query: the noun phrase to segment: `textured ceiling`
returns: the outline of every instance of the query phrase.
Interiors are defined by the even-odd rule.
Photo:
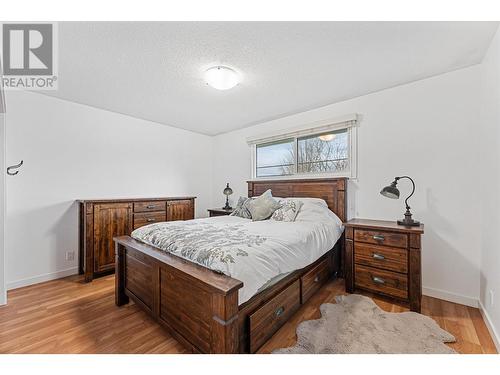
[[[73,22],[59,24],[59,91],[44,94],[210,135],[219,134],[267,120],[314,108],[479,63],[486,52],[498,24],[474,22],[248,22],[119,22]],[[229,91],[219,91],[207,86],[203,80],[203,73],[208,67],[220,64],[230,66],[243,76],[243,82]]]

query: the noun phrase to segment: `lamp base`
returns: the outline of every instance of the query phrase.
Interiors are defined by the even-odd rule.
[[[232,208],[229,204],[228,195],[226,195],[226,201],[225,206],[221,209],[226,210],[231,210]]]
[[[398,225],[409,226],[407,227],[419,226],[420,224],[420,222],[412,219],[412,215],[409,209],[409,207],[407,207],[407,209],[404,215],[405,216],[403,220],[398,220],[397,223]]]
[[[397,223],[398,225],[409,226],[419,226],[421,222],[413,220],[409,221],[408,221],[404,219],[402,220],[398,220]]]

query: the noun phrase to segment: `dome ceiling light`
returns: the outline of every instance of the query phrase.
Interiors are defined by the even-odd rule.
[[[205,71],[205,82],[212,87],[219,90],[227,90],[232,88],[240,82],[240,78],[238,74],[232,69],[228,67],[222,66],[214,66]]]

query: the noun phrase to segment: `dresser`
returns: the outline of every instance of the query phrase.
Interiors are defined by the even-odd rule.
[[[422,287],[421,282],[421,237],[424,232],[424,226],[410,227],[400,226],[396,222],[361,219],[353,219],[344,224],[346,233],[345,280],[346,292],[352,293],[357,289],[363,290],[393,298],[408,304],[411,311],[421,312]]]
[[[130,235],[132,231],[142,226],[157,222],[194,219],[194,202],[196,197],[162,197],[161,198],[117,199],[79,200],[79,273],[85,275],[85,281],[90,283],[95,277],[114,272],[115,262],[115,248],[113,238],[122,235]]]

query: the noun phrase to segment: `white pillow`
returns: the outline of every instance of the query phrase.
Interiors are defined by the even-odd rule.
[[[300,201],[304,203],[308,203],[321,205],[327,207],[329,207],[328,206],[325,200],[318,198],[314,198],[304,197],[306,198],[298,197],[292,197],[284,198],[274,197],[275,199],[282,200],[289,200]]]
[[[295,222],[334,222],[338,225],[342,225],[340,218],[331,211],[323,200],[317,199],[312,200],[304,200],[303,203],[304,203],[295,219]]]

